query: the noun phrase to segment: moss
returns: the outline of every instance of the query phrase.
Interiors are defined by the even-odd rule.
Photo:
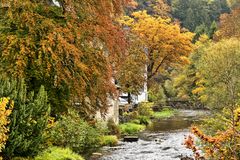
[[[117,136],[113,135],[105,135],[107,136],[102,136],[100,141],[102,146],[116,146],[118,144],[118,140]]]
[[[75,153],[68,148],[52,147],[49,148],[36,157],[35,156],[35,160],[67,160],[65,159],[70,160],[84,160],[81,156]]]

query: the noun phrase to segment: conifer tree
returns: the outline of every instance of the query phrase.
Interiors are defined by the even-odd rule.
[[[35,95],[34,92],[27,93],[26,85],[24,84],[24,80],[18,80],[20,81],[5,79],[0,79],[0,96],[2,97],[6,96],[11,98],[15,104],[14,108],[10,117],[11,120],[9,137],[4,150],[4,154],[7,158],[11,158],[13,156],[28,156],[36,153],[39,149],[40,145],[43,141],[43,132],[46,127],[50,112],[50,107],[47,98],[47,94],[43,86],[40,87],[38,94]]]

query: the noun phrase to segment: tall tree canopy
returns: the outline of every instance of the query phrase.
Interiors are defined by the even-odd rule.
[[[170,16],[171,7],[170,7],[168,2],[166,1],[168,0],[147,0],[149,1],[145,0],[136,0],[137,4],[138,3],[137,7],[135,7],[134,11],[145,10],[146,10],[148,14],[153,15],[155,15],[163,17]]]
[[[91,103],[90,108],[80,107],[85,112],[93,112],[97,109],[104,110],[106,102],[106,93],[113,93],[113,86],[110,82],[111,76],[111,64],[116,65],[122,57],[126,46],[123,32],[114,22],[115,17],[121,14],[124,5],[130,4],[130,0],[121,0],[105,1],[85,0],[81,1],[69,0],[59,0],[59,6],[57,6],[50,0],[1,0],[0,4],[0,62],[1,74],[10,77],[25,78],[29,89],[37,89],[41,85],[45,85],[49,93],[50,100],[55,110],[62,109],[70,99],[72,100],[77,99],[83,107],[87,97]]]
[[[154,17],[147,14],[146,11],[136,12],[132,14],[133,18],[125,17],[122,23],[130,27],[132,33],[136,34],[142,40],[143,46],[145,49],[145,53],[147,56],[147,76],[149,81],[151,79],[161,71],[161,69],[165,69],[172,64],[180,63],[185,61],[184,57],[188,55],[192,51],[192,47],[193,47],[191,42],[192,38],[192,34],[189,32],[182,32],[179,25],[172,23],[170,19],[163,19],[158,17]]]
[[[195,31],[198,26],[203,25],[209,29],[213,21],[218,21],[220,14],[225,13],[230,11],[226,0],[172,0],[172,5],[171,3],[173,17],[179,19],[181,22],[182,26],[190,30],[191,31]]]
[[[237,8],[233,10],[232,11],[230,14],[225,14],[221,15],[220,20],[219,30],[216,35],[216,39],[228,38],[235,37],[240,38],[240,8]]]

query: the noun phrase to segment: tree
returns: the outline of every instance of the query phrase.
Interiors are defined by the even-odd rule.
[[[213,116],[210,120],[204,122],[208,124],[203,123],[203,127],[207,133],[211,133],[211,137],[206,135],[196,127],[192,128],[193,133],[200,138],[201,142],[201,147],[208,158],[213,159],[239,159],[239,134],[240,129],[239,125],[240,117],[240,112],[239,107],[240,103],[239,99],[240,87],[240,44],[239,39],[232,38],[230,39],[225,39],[218,42],[212,43],[204,49],[197,68],[202,77],[204,81],[202,84],[204,88],[201,93],[207,96],[206,102],[209,108],[214,109]],[[195,147],[194,152],[198,151]]]
[[[213,21],[218,21],[221,13],[227,13],[231,10],[229,8],[226,0],[176,0],[172,0],[172,11],[173,17],[180,20],[182,27],[184,27],[188,29],[192,32],[196,30],[198,26],[205,25],[209,30]],[[207,35],[208,31],[204,33]]]
[[[80,2],[71,0],[59,0],[59,6],[54,5],[51,0],[21,0],[17,1],[13,0],[9,1],[1,0],[1,4],[0,27],[0,72],[7,77],[25,78],[29,90],[33,90],[37,91],[41,84],[45,86],[49,94],[49,98],[53,108],[53,113],[66,111],[66,107],[77,101],[81,104],[80,111],[87,114],[84,115],[94,114],[96,110],[106,111],[107,105],[107,93],[114,94],[114,86],[111,82],[112,74],[112,65],[117,65],[123,57],[125,52],[125,38],[122,30],[113,20],[122,13],[123,6],[127,4],[131,0],[126,0],[100,1],[96,3],[95,0],[84,0]],[[90,100],[91,107],[86,107],[86,99]]]
[[[146,81],[146,62],[147,58],[144,49],[143,45],[140,39],[130,33],[126,33],[128,34],[128,43],[129,41],[128,53],[123,61],[120,66],[117,73],[116,74],[116,78],[118,82],[120,85],[122,91],[126,93],[133,94],[139,94],[142,90]],[[129,102],[131,101],[129,96]]]
[[[231,8],[235,8],[239,7],[240,3],[240,1],[238,0],[227,0],[228,3]]]
[[[168,2],[165,0],[148,0],[150,1],[142,0],[136,0],[137,4],[138,3],[136,7],[135,8],[131,10],[130,11],[128,15],[132,13],[132,10],[135,11],[146,10],[149,15],[155,15],[163,17],[169,17],[170,15],[171,7],[170,7]]]
[[[228,107],[233,110],[236,109],[237,101],[239,99],[240,87],[239,74],[240,76],[240,44],[238,39],[230,39],[226,40],[222,40],[210,46],[204,50],[205,54],[201,58],[198,65],[198,70],[202,76],[205,82],[204,87],[205,85],[205,93],[208,97],[207,101],[210,107],[216,108],[220,108]]]
[[[0,83],[1,88],[0,93],[0,97],[10,97],[10,99],[14,101],[14,108],[10,117],[9,134],[7,142],[5,147],[3,151],[5,158],[10,158],[14,156],[26,156],[33,155],[39,151],[40,146],[43,142],[43,131],[45,130],[50,113],[50,107],[47,98],[47,94],[43,87],[40,88],[38,94],[35,95],[34,92],[27,93],[26,86],[23,80],[18,80],[20,81],[5,79],[1,78]]]
[[[225,14],[221,15],[220,20],[219,30],[217,32],[215,38],[217,40],[224,38],[228,38],[235,37],[239,38],[240,36],[240,27],[239,29],[240,21],[240,8],[239,8],[232,10],[232,12],[228,14]]]
[[[204,90],[204,86],[202,85],[203,81],[203,78],[199,72],[198,68],[199,62],[204,53],[205,49],[211,44],[208,36],[206,35],[202,35],[197,39],[199,39],[195,44],[195,48],[193,52],[189,55],[188,60],[189,58],[189,63],[186,65],[180,68],[175,69],[176,73],[171,75],[172,80],[173,82],[173,86],[176,90],[177,94],[177,99],[190,101],[192,105],[197,108],[202,106],[203,102],[205,102],[205,96],[201,95],[200,93]]]
[[[163,19],[158,17],[154,17],[147,14],[146,11],[142,11],[133,13],[134,18],[126,17],[121,22],[126,25],[130,27],[132,33],[137,35],[141,40],[147,56],[147,79],[150,80],[162,70],[160,69],[165,69],[173,64],[185,62],[184,60],[184,56],[188,56],[191,51],[193,46],[191,42],[192,38],[192,34],[188,32],[182,32],[180,28],[177,24],[173,24],[170,19]]]

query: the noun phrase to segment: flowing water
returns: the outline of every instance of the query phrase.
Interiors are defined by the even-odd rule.
[[[107,147],[103,148],[104,156],[99,159],[101,160],[178,160],[182,157],[188,156],[192,156],[191,150],[185,148],[183,144],[184,138],[185,136],[190,134],[189,129],[190,125],[202,119],[206,115],[206,111],[192,110],[179,110],[178,114],[173,117],[168,119],[158,120],[154,120],[152,125],[145,131],[139,135],[140,139],[138,142],[120,142],[117,147]]]

